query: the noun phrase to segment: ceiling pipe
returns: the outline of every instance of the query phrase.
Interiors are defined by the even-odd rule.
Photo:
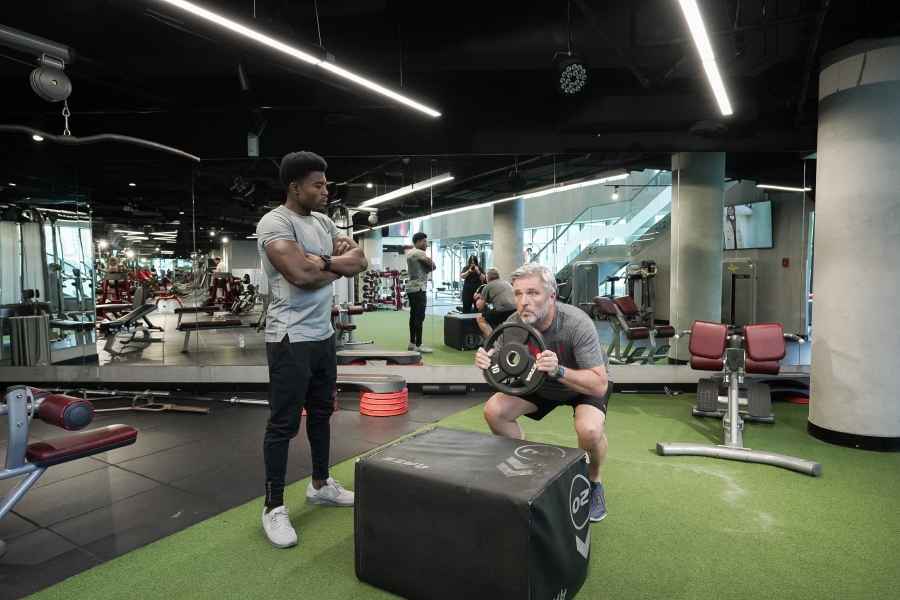
[[[816,15],[816,18],[811,36],[803,75],[795,120],[795,126],[799,128],[802,117],[808,91],[811,74],[815,57],[818,41],[821,34],[824,21],[830,0],[821,0],[820,7]]]

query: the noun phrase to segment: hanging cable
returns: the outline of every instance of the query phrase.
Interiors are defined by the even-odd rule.
[[[403,71],[402,70],[402,47],[401,24],[401,10],[400,1],[398,0],[398,38],[399,54],[398,58],[400,70],[400,86],[402,87],[403,83],[402,82]]]
[[[322,42],[321,27],[320,29],[319,15],[317,7],[317,0],[314,0],[314,6],[317,26],[319,38],[319,46],[321,47],[323,46]]]

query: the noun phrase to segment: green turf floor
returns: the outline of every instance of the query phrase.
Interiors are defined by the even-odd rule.
[[[782,403],[775,404],[776,425],[747,423],[744,440],[748,446],[823,462],[825,472],[818,479],[775,467],[698,457],[659,457],[654,450],[658,441],[716,442],[721,434],[721,422],[690,417],[694,396],[615,395],[610,404],[608,425],[609,451],[603,477],[610,516],[592,526],[591,567],[579,598],[779,599],[900,598],[900,454],[865,452],[823,444],[805,434],[807,406]],[[354,578],[353,510],[305,506],[306,479],[289,487],[285,497],[301,542],[295,549],[277,550],[267,544],[260,527],[261,501],[249,503],[77,576],[37,595],[44,599],[199,598],[251,598],[368,599],[393,597]],[[575,446],[570,411],[559,409],[539,423],[522,420],[530,440]],[[486,432],[480,405],[444,420],[440,425]],[[333,468],[333,475],[353,489],[353,459]]]
[[[409,311],[380,310],[375,312],[354,316],[354,322],[357,326],[354,337],[360,341],[374,341],[375,345],[387,350],[406,350],[409,343]],[[422,355],[424,362],[429,365],[473,365],[475,352],[471,351],[460,351],[444,345],[443,316],[427,315],[423,327],[423,343],[434,350],[433,354]],[[364,350],[365,345],[356,347]]]

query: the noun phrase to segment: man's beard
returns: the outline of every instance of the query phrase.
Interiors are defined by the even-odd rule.
[[[529,325],[534,326],[542,322],[546,317],[549,313],[552,305],[548,302],[544,307],[537,312],[529,311],[532,316],[530,317],[526,317],[520,314],[520,317],[525,324]]]

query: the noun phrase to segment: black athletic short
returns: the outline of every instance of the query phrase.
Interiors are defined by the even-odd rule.
[[[529,418],[538,421],[558,407],[563,406],[572,406],[574,416],[575,409],[578,405],[585,404],[593,406],[597,408],[606,414],[608,404],[613,388],[612,382],[609,382],[606,394],[602,397],[589,396],[584,394],[579,394],[571,400],[563,401],[556,401],[547,399],[539,396],[536,392],[519,397],[537,406],[537,411],[523,415]]]
[[[496,328],[504,323],[512,314],[516,312],[516,309],[508,311],[498,311],[492,308],[489,308],[484,310],[481,314],[484,320],[490,325],[492,329]]]

